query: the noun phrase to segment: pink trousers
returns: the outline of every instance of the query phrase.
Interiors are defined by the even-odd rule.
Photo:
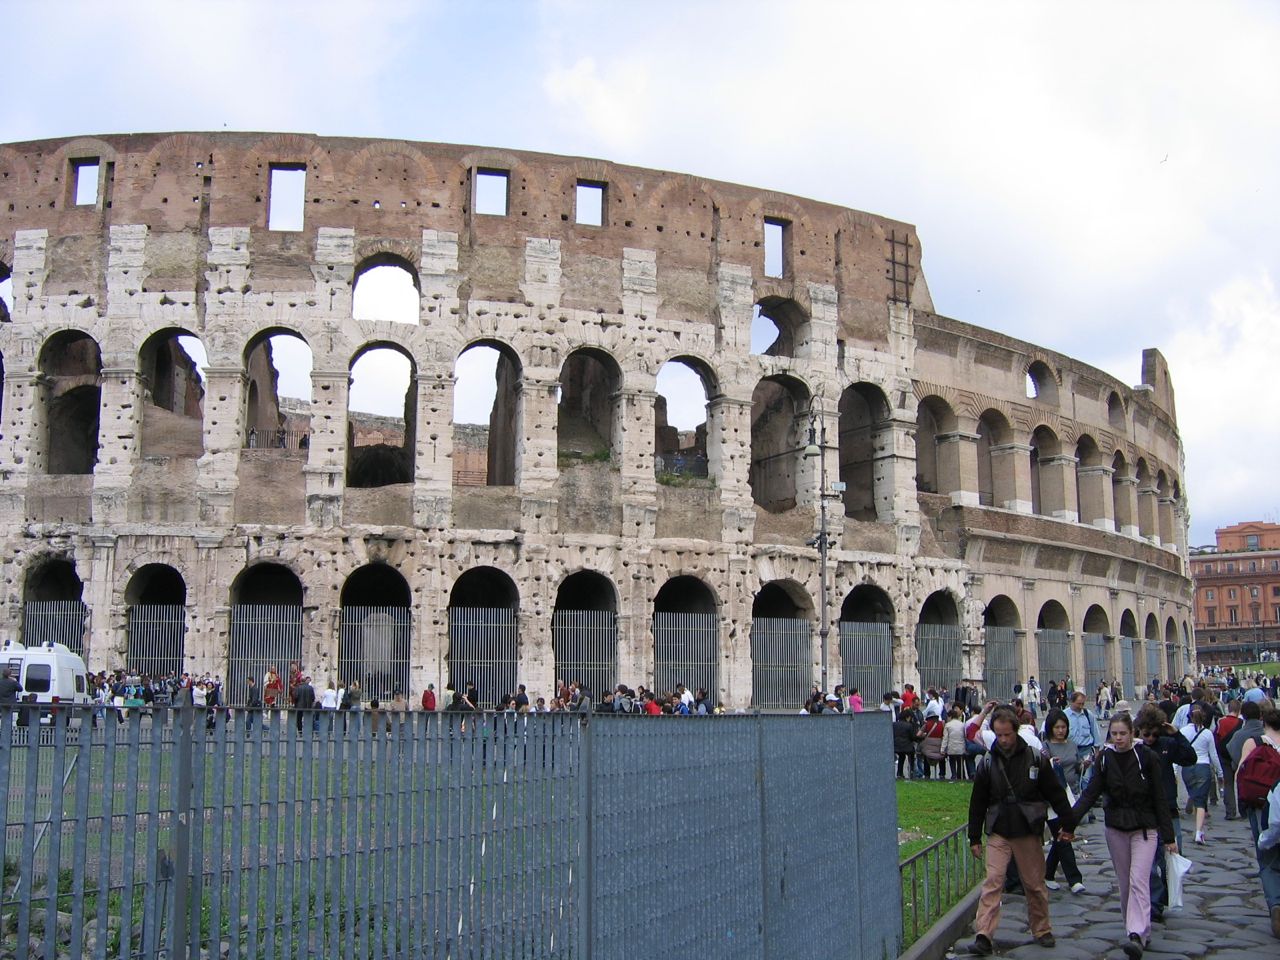
[[[1105,831],[1106,839],[1119,887],[1121,905],[1127,933],[1139,935],[1146,942],[1150,935],[1150,899],[1149,880],[1153,862],[1160,847],[1158,833],[1155,829],[1130,831],[1123,831],[1108,827]]]

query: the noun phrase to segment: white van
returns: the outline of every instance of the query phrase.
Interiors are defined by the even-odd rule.
[[[0,649],[0,666],[6,666],[23,687],[18,699],[39,704],[89,704],[93,701],[88,688],[87,669],[83,659],[62,643],[48,642],[36,647],[25,647],[20,642],[9,640]],[[41,722],[50,723],[50,714],[42,711]]]

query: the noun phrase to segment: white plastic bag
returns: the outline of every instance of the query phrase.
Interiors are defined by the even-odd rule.
[[[1192,868],[1194,862],[1179,854],[1166,851],[1166,879],[1168,890],[1168,908],[1181,908],[1183,904],[1183,881],[1185,876]]]

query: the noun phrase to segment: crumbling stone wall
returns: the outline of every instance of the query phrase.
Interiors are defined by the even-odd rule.
[[[920,239],[911,224],[767,191],[593,160],[464,146],[270,134],[143,134],[0,145],[0,277],[13,273],[12,321],[0,326],[4,378],[0,454],[0,576],[10,635],[21,625],[25,581],[36,557],[54,547],[73,562],[92,616],[87,651],[95,667],[124,657],[128,582],[145,563],[170,565],[185,581],[190,666],[226,672],[231,585],[247,567],[268,561],[289,567],[303,584],[305,656],[319,678],[336,673],[341,587],[365,564],[394,566],[413,591],[412,686],[445,680],[449,595],[459,576],[482,567],[509,577],[519,598],[520,676],[533,689],[548,690],[554,672],[550,624],[560,583],[579,570],[600,572],[616,591],[619,675],[634,684],[653,676],[653,599],[670,577],[699,577],[716,599],[722,657],[718,698],[735,707],[751,701],[750,623],[754,596],[781,581],[816,621],[834,622],[853,588],[874,584],[892,614],[894,683],[916,678],[915,625],[928,596],[954,596],[966,637],[966,672],[981,678],[984,609],[1007,600],[1030,638],[1042,605],[1058,601],[1080,632],[1086,610],[1101,605],[1114,625],[1151,614],[1189,634],[1191,586],[1185,574],[1186,497],[1171,383],[1159,353],[1144,354],[1143,384],[1133,388],[1068,357],[936,314],[920,266]],[[347,413],[351,363],[370,344],[390,344],[412,358],[414,387],[404,420],[409,481],[365,490],[348,486],[348,447],[361,419]],[[653,454],[680,448],[655,387],[659,367],[675,359],[697,370],[707,386],[706,419],[693,440],[709,465],[706,482],[660,485]],[[478,438],[453,424],[454,363],[473,344],[500,346],[498,397],[484,440],[487,488],[458,482]],[[353,284],[370,263],[406,263],[421,297],[417,325],[352,319]],[[87,474],[69,475],[47,456],[47,437],[71,378],[96,392],[98,435]],[[305,419],[283,414],[266,337],[284,331],[301,337],[313,353],[312,396]],[[155,404],[156,368],[138,347],[166,330],[199,338],[209,356],[199,393],[184,359],[171,351],[172,405]],[[608,459],[560,457],[558,404],[585,395],[593,429],[612,434]],[[306,168],[301,230],[270,229],[272,168]],[[472,188],[478,170],[506,172],[506,214],[478,213]],[[606,419],[598,377],[578,378],[567,358],[584,348],[617,366]],[[929,457],[932,490],[917,490],[917,412],[925,400],[937,412]],[[573,199],[579,181],[606,185],[602,226],[578,224]],[[775,422],[752,402],[759,384],[785,384],[791,410]],[[784,333],[765,356],[751,354],[751,324],[758,306]],[[764,220],[784,224],[782,275],[766,276]],[[94,203],[75,204],[73,169],[92,160],[100,173]],[[772,480],[753,498],[752,464],[768,456],[794,497],[778,495]],[[825,502],[831,548],[825,582],[812,541]],[[281,447],[249,447],[248,433],[282,428],[298,438]],[[1057,446],[1038,454],[1032,489],[1031,440],[1049,430]],[[1026,396],[1026,374],[1048,370],[1042,395]],[[86,371],[77,352],[93,346],[102,364]],[[1005,424],[998,440],[981,437],[992,417]],[[1035,673],[1034,643],[1024,642],[1023,669]],[[810,424],[821,449],[803,456]],[[838,677],[840,659],[832,642],[827,664]]]

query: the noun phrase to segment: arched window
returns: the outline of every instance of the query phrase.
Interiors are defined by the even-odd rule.
[[[1079,522],[1090,525],[1097,525],[1106,518],[1106,508],[1113,495],[1103,469],[1103,457],[1094,439],[1088,435],[1081,435],[1076,446],[1076,505]]]
[[[963,679],[963,651],[965,636],[958,607],[952,595],[947,590],[939,590],[929,595],[922,607],[916,629],[917,664],[922,688],[942,690],[951,688]]]
[[[985,410],[979,419],[977,433],[978,484],[979,504],[1010,509],[1016,497],[1016,486],[1012,460],[1005,454],[997,456],[994,448],[1001,447],[1011,442],[1012,431],[1007,419],[996,410]]]
[[[710,452],[708,435],[710,402],[717,392],[714,379],[709,369],[698,360],[688,357],[676,357],[662,365],[657,374],[656,383],[654,456],[658,483],[683,482],[685,478],[710,477]]]
[[[1112,429],[1122,437],[1127,435],[1127,422],[1125,406],[1118,392],[1113,391],[1109,394],[1107,403],[1108,411],[1108,422]]]
[[[92,337],[77,331],[64,331],[49,338],[40,352],[39,367],[46,383],[44,390],[46,431],[43,448],[47,473],[52,474],[91,474],[98,458],[101,388],[101,361],[98,345]]]
[[[476,708],[492,709],[506,696],[516,693],[519,643],[517,616],[519,597],[515,584],[506,573],[491,567],[477,567],[462,573],[452,588],[448,611],[449,633],[449,649],[446,657],[450,680],[458,693],[467,693]]]
[[[560,467],[564,469],[581,463],[618,461],[621,450],[620,402],[621,372],[616,361],[605,352],[591,348],[582,348],[571,352],[560,371],[560,392],[557,413],[557,450]]]
[[[1057,377],[1048,365],[1042,361],[1036,360],[1029,365],[1026,372],[1026,396],[1030,399],[1035,399],[1047,406],[1058,406],[1058,384]]]
[[[710,588],[698,578],[690,576],[676,576],[665,583],[655,596],[653,625],[654,645],[654,688],[658,693],[674,692],[679,684],[693,692],[703,688],[714,702],[720,698],[719,673],[719,622],[716,599]]]
[[[771,581],[758,591],[753,601],[751,635],[752,677],[752,705],[764,709],[797,709],[804,703],[813,675],[813,604],[803,588],[793,581]]]
[[[885,478],[877,477],[875,466],[877,455],[883,453],[891,443],[889,418],[890,408],[883,391],[871,383],[856,383],[843,390],[839,405],[839,438],[840,480],[845,483],[844,499],[846,516],[860,520],[890,520],[892,512],[892,493]]]
[[[286,330],[270,330],[259,334],[250,341],[245,350],[245,368],[247,380],[244,446],[248,450],[305,451],[310,445],[312,392],[311,374],[313,363],[311,348],[298,334]]]
[[[126,588],[127,624],[126,668],[132,673],[158,679],[180,675],[183,669],[185,654],[185,622],[187,591],[184,579],[177,570],[166,564],[153,563],[142,566],[133,574]]]
[[[417,395],[415,369],[412,359],[398,347],[372,345],[358,353],[351,364],[351,385],[348,395],[347,426],[347,487],[369,488],[413,483],[416,434]]]
[[[1111,493],[1112,492],[1116,531],[1130,535],[1135,532],[1134,499],[1135,486],[1128,465],[1122,452],[1116,451],[1112,459]]]
[[[1060,469],[1044,462],[1058,457],[1062,451],[1057,437],[1049,427],[1041,426],[1036,428],[1031,437],[1030,468],[1032,503],[1032,513],[1051,516],[1062,509],[1062,489]]]
[[[611,581],[597,572],[584,570],[572,574],[563,581],[558,590],[552,620],[552,639],[555,662],[556,690],[564,683],[580,682],[585,686],[596,703],[601,702],[605,694],[615,689],[619,681],[617,674],[617,593]]]
[[[343,585],[340,598],[340,637],[337,681],[341,684],[361,683],[362,699],[391,700],[398,694],[409,696],[409,675],[412,640],[411,591],[404,578],[398,571],[384,563],[369,563],[352,572]]]
[[[1072,661],[1070,645],[1070,621],[1065,608],[1057,600],[1049,600],[1042,606],[1037,619],[1037,642],[1039,665],[1039,676],[1043,690],[1047,688],[1048,684],[1065,680],[1072,675]]]
[[[208,365],[207,355],[200,340],[181,329],[171,328],[155,333],[145,341],[139,353],[139,369],[143,384],[144,399],[140,451],[143,457],[178,457],[197,458],[203,454],[203,403],[205,391],[205,370]]]
[[[801,382],[791,377],[777,376],[762,379],[753,391],[751,422],[751,468],[749,480],[754,503],[769,513],[782,513],[794,507],[797,501],[797,478],[801,468],[808,427],[809,392]]]
[[[412,324],[418,324],[420,315],[420,292],[418,275],[412,264],[403,258],[389,253],[381,253],[366,259],[356,268],[353,279],[352,314],[354,319]]]
[[[918,406],[915,442],[916,454],[916,487],[918,491],[926,493],[948,494],[961,489],[959,461],[955,447],[941,448],[939,444],[939,434],[953,434],[956,429],[956,419],[950,405],[939,397],[924,397]]]
[[[784,357],[795,357],[799,346],[806,345],[810,335],[809,316],[795,300],[778,297],[766,297],[754,306],[751,334],[751,354]]]
[[[464,350],[455,363],[453,480],[455,487],[480,486],[511,486],[518,483],[517,449],[522,427],[521,381],[522,375],[520,361],[507,345],[495,341],[480,341]]]

